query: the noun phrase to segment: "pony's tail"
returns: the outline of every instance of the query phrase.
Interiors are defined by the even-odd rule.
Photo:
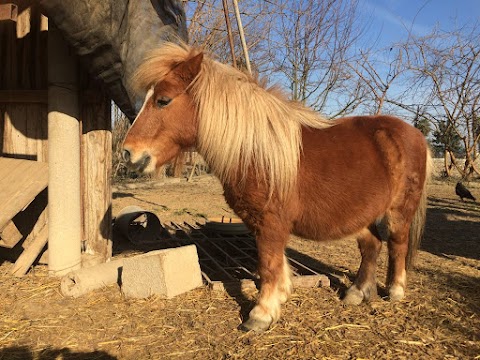
[[[433,167],[433,161],[431,155],[430,149],[427,147],[426,164],[426,174],[424,183],[419,204],[410,227],[409,236],[409,241],[407,257],[406,262],[406,268],[409,269],[412,267],[418,248],[423,237],[424,228],[426,219],[427,195],[427,191],[426,187],[431,175]]]

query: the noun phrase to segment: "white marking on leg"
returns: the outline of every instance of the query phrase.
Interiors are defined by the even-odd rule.
[[[405,294],[406,282],[406,272],[407,271],[403,270],[400,276],[394,279],[389,289],[389,295],[390,299],[394,301],[398,301],[404,298]]]
[[[280,318],[281,308],[280,300],[278,290],[276,289],[270,293],[270,296],[264,295],[261,290],[260,296],[257,303],[250,313],[248,318],[253,319],[270,324],[276,322]]]
[[[274,323],[280,318],[281,310],[281,304],[285,303],[290,295],[292,290],[291,271],[288,261],[284,254],[282,273],[280,276],[279,281],[273,286],[268,286],[272,289],[263,292],[261,288],[257,304],[250,312],[249,317],[262,322]]]
[[[280,303],[282,304],[286,302],[291,294],[293,289],[292,280],[291,281],[292,272],[290,267],[288,261],[287,257],[284,254],[283,272],[280,280],[278,286]]]
[[[271,324],[275,323],[280,318],[281,312],[281,304],[287,300],[292,290],[291,274],[291,270],[285,255],[284,254],[282,271],[276,284],[262,285],[256,306],[250,311],[248,321],[244,323],[245,330],[263,331],[267,330]]]
[[[347,291],[344,299],[343,300],[345,304],[352,305],[360,305],[363,301],[365,296],[364,295],[363,291],[356,286],[358,285],[353,284]]]

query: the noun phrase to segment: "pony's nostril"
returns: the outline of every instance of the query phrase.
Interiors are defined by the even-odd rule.
[[[122,153],[122,157],[125,162],[129,162],[131,158],[131,154],[130,154],[129,150],[125,149],[123,149]]]
[[[146,155],[144,158],[144,163],[146,164],[150,163],[151,159],[151,156],[150,155]]]
[[[125,162],[127,167],[131,170],[140,173],[144,172],[145,170],[150,164],[152,160],[152,156],[147,153],[148,152],[143,152],[139,158],[136,154],[132,154],[128,148],[121,149],[121,156]],[[134,155],[133,157],[132,159],[132,155]]]
[[[142,159],[142,163],[141,167],[142,171],[150,164],[151,160],[151,156],[149,155],[144,155],[144,157]]]

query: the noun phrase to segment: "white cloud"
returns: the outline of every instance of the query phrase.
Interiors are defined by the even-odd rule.
[[[364,0],[363,4],[367,13],[371,14],[377,21],[382,21],[390,25],[392,25],[403,30],[408,33],[412,33],[420,36],[425,35],[431,32],[432,27],[427,25],[421,24],[415,21],[415,18],[410,20],[396,14],[389,8],[376,4],[375,4],[368,0]],[[398,2],[398,6],[405,6],[405,2]],[[395,7],[397,6],[391,4]]]

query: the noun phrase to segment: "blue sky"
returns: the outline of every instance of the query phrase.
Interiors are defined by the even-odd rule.
[[[354,45],[354,51],[361,51],[368,54],[371,48],[370,57],[375,63],[376,71],[380,73],[388,71],[391,62],[397,54],[388,50],[399,42],[403,42],[408,39],[409,33],[415,36],[422,36],[430,34],[434,28],[446,31],[452,31],[468,24],[480,23],[480,0],[359,0],[358,27],[366,27],[366,33],[362,34],[358,43]],[[402,93],[409,84],[398,80],[392,86],[389,94]],[[271,74],[270,81],[282,83],[287,89],[290,82],[284,81],[283,74]],[[194,11],[194,1],[188,9]],[[275,5],[275,1],[270,1]]]
[[[410,30],[416,36],[427,35],[436,25],[442,30],[451,30],[466,24],[473,24],[480,21],[480,0],[360,0],[360,6],[362,19],[371,23],[368,32],[371,41],[376,42],[377,47],[389,46],[394,42],[406,39]]]
[[[445,31],[452,31],[468,25],[480,24],[480,0],[359,0],[360,19],[361,25],[368,27],[359,47],[362,50],[369,48],[386,50],[374,55],[376,71],[381,73],[389,69],[389,63],[396,54],[388,50],[398,42],[402,42],[408,39],[409,34],[416,36],[423,36],[431,34],[434,28]],[[404,92],[411,85],[402,81],[397,81],[391,85],[390,96]],[[418,94],[412,94],[413,98],[412,103],[421,101],[417,98]]]

